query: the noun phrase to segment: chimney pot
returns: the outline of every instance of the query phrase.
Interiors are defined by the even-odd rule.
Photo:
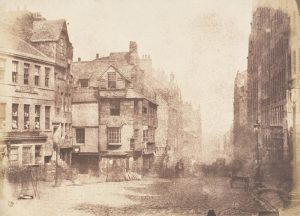
[[[100,58],[99,57],[99,53],[96,54],[96,59]]]
[[[82,61],[81,60],[80,56],[79,58],[78,56],[78,62]]]

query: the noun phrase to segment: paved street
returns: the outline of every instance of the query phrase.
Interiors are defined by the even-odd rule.
[[[40,206],[43,206],[43,216],[58,215],[81,215],[85,216],[116,215],[206,215],[209,209],[214,209],[218,216],[236,216],[249,216],[258,211],[263,209],[249,194],[241,189],[230,189],[229,184],[229,179],[225,178],[205,178],[200,180],[197,178],[183,178],[172,181],[160,179],[145,179],[141,181],[90,184],[78,186],[45,187],[40,193],[41,197],[40,199],[14,201],[13,207],[6,206],[6,215],[15,215],[16,211],[22,210],[24,216],[29,215],[40,210]]]

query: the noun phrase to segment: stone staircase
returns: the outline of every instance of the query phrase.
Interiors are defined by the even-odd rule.
[[[151,167],[149,173],[148,172],[147,176],[152,177],[160,177],[161,173],[161,170],[163,166],[163,162],[164,160],[165,154],[157,154],[156,156],[155,154],[154,162]]]

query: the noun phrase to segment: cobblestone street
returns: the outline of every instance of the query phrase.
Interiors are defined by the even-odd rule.
[[[209,209],[214,209],[218,216],[249,216],[264,208],[252,198],[251,194],[239,188],[231,189],[228,178],[202,178],[201,180],[197,178],[184,178],[171,181],[160,179],[145,179],[141,181],[90,184],[79,186],[63,186],[55,188],[51,187],[45,187],[40,193],[40,199],[14,201],[14,206],[10,207],[6,206],[6,215],[15,215],[16,211],[22,210],[24,216],[29,215],[33,212],[39,211],[39,207],[43,205],[43,216],[52,215],[88,215],[92,216],[109,215],[201,215],[206,216]]]

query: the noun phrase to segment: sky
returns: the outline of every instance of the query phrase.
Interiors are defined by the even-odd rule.
[[[92,60],[98,52],[102,57],[113,51],[128,51],[129,41],[137,41],[140,56],[146,54],[151,55],[154,68],[159,68],[169,73],[173,72],[180,87],[181,87],[184,100],[190,102],[196,107],[201,106],[203,132],[204,140],[224,133],[231,128],[233,120],[233,98],[234,78],[238,70],[247,70],[248,39],[249,35],[252,9],[252,0],[246,0],[125,0],[6,0],[5,4],[7,10],[26,9],[32,11],[40,12],[46,19],[56,19],[65,18],[68,24],[69,36],[74,48],[74,61],[79,57],[83,60]]]

